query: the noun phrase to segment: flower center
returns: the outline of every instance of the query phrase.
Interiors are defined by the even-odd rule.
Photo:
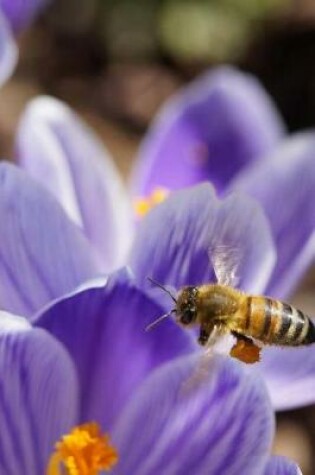
[[[135,212],[138,218],[142,218],[155,206],[159,204],[165,200],[169,193],[168,189],[161,187],[156,187],[148,197],[141,197],[136,199],[134,205]]]
[[[69,434],[65,435],[56,443],[55,450],[50,459],[47,470],[46,475],[98,475],[102,471],[109,471],[118,462],[118,456],[115,449],[111,444],[108,434],[102,434],[99,425],[95,423],[87,423],[73,428]]]

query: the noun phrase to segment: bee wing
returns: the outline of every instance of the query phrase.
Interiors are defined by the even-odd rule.
[[[218,244],[209,248],[208,253],[210,262],[211,262],[217,280],[219,284],[233,287],[237,287],[240,281],[239,268],[243,257],[240,248],[233,246],[222,244]]]
[[[214,363],[214,356],[217,352],[213,349],[217,345],[224,344],[224,338],[228,336],[225,328],[221,326],[215,326],[207,342],[205,347],[201,351],[201,353],[198,362],[194,371],[190,376],[183,384],[182,391],[188,392],[194,390],[207,379],[212,370],[212,366]],[[223,353],[226,354],[225,350]],[[221,353],[220,351],[217,353]]]

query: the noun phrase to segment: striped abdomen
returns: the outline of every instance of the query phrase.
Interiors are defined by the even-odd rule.
[[[242,332],[246,335],[270,344],[285,345],[293,346],[310,344],[315,342],[315,328],[311,320],[305,314],[286,303],[264,297],[252,297],[248,296],[246,303],[246,311],[244,307],[244,312],[242,326]]]

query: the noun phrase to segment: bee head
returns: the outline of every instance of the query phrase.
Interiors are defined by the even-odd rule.
[[[197,315],[197,304],[196,300],[197,300],[198,291],[197,287],[190,286],[182,289],[179,294],[177,299],[176,308],[176,313],[177,321],[181,324],[187,326],[195,323]]]
[[[161,284],[153,279],[148,277],[151,283],[159,287],[170,296],[175,304],[175,307],[167,313],[158,318],[147,326],[145,330],[149,330],[161,321],[169,317],[172,313],[176,314],[176,319],[177,323],[187,326],[191,325],[196,323],[197,315],[197,302],[198,288],[194,286],[188,286],[183,288],[179,293],[177,300],[170,291]]]

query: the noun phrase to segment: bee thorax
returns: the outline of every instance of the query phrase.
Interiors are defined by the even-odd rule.
[[[209,319],[220,320],[220,317],[229,317],[235,314],[239,307],[239,293],[233,289],[223,286],[215,285],[203,286],[199,290],[198,308],[202,320]]]

